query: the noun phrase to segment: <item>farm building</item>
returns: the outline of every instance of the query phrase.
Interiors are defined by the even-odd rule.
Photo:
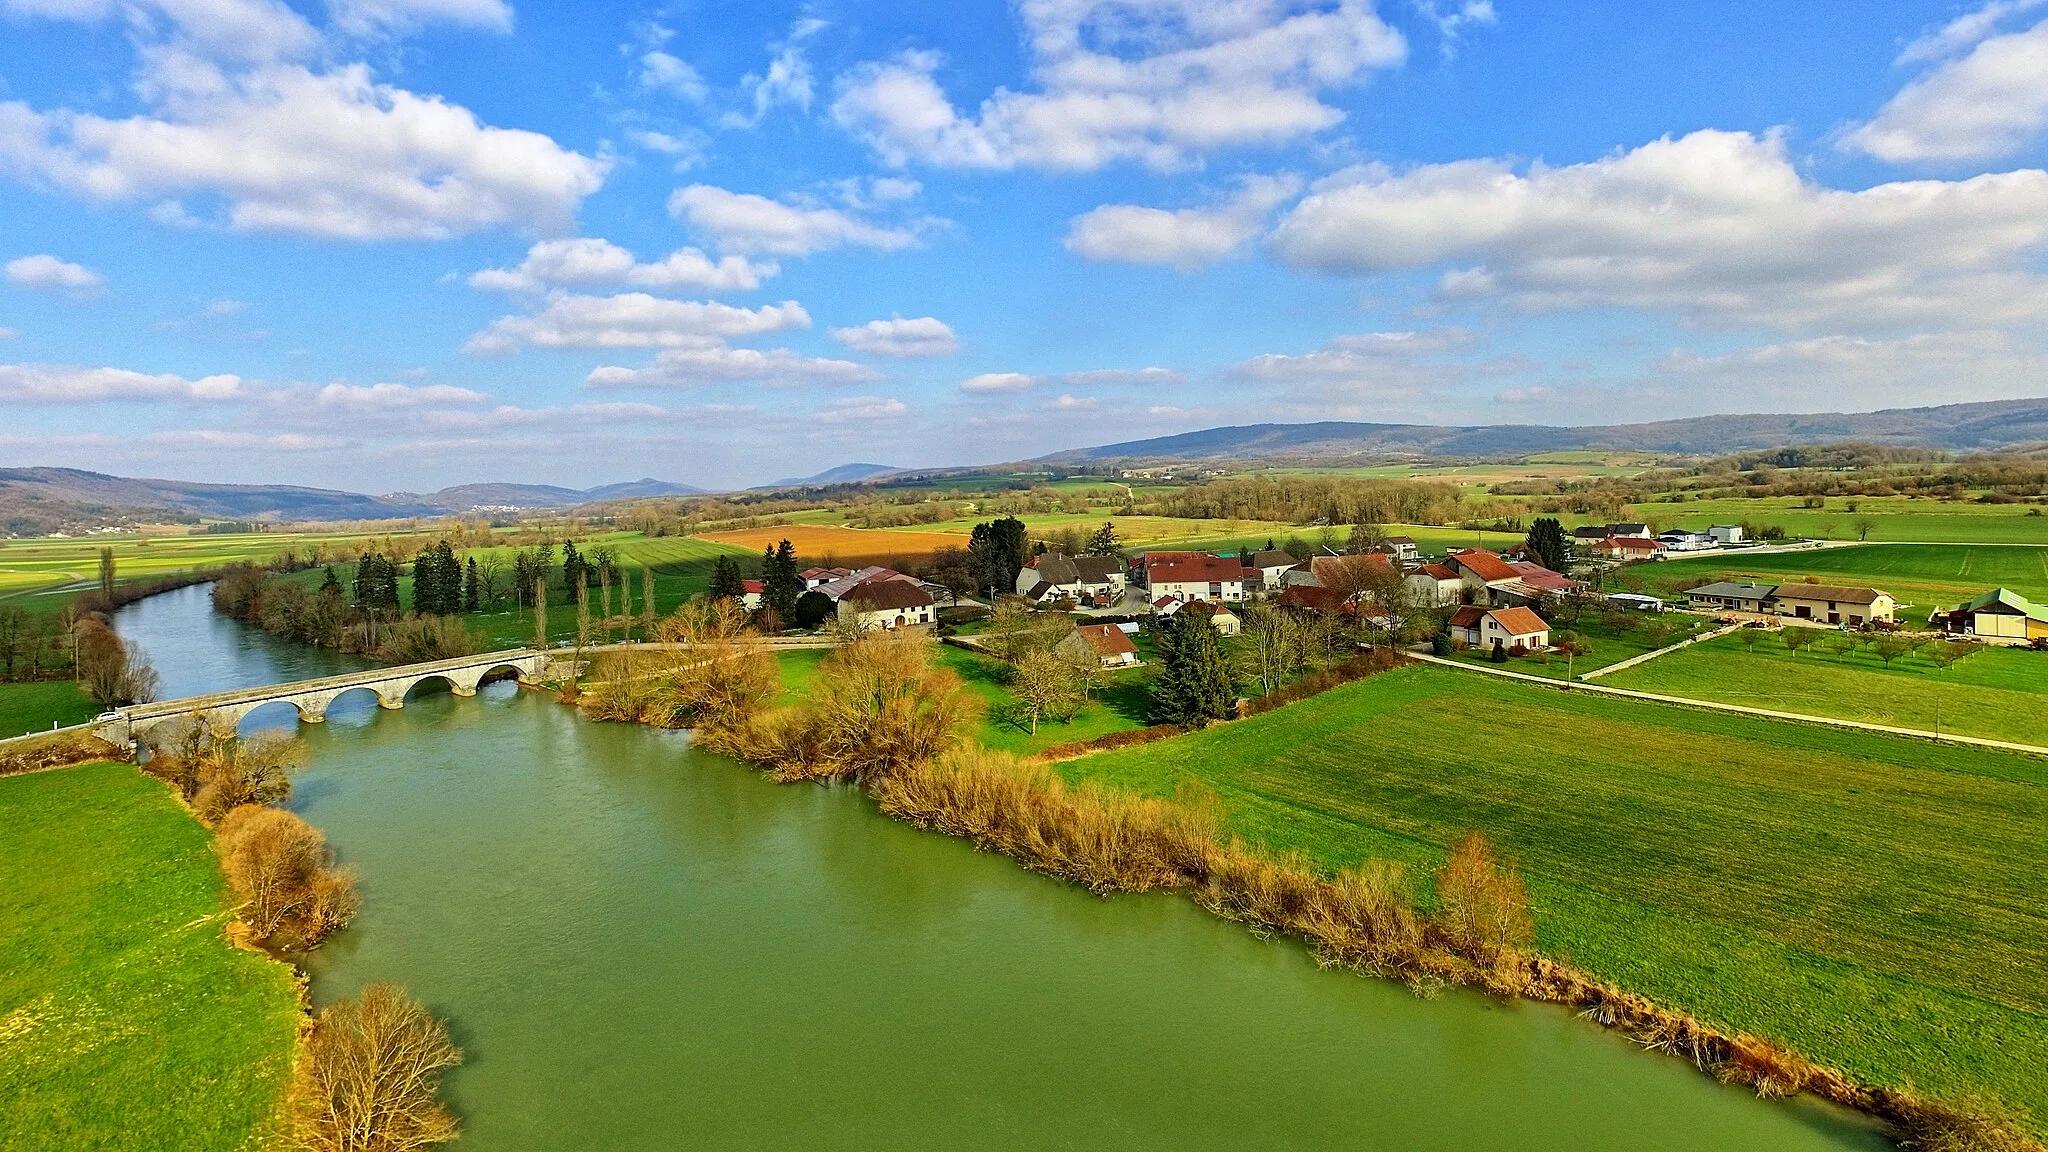
[[[1130,666],[1138,663],[1138,652],[1130,637],[1114,624],[1080,626],[1077,630],[1078,635],[1090,645],[1103,668],[1114,668]]]
[[[1155,600],[1163,596],[1177,596],[1190,601],[1241,601],[1245,598],[1246,568],[1236,560],[1227,560],[1207,553],[1191,552],[1160,552],[1147,554],[1143,560],[1146,585]]]
[[[1470,604],[1453,614],[1446,626],[1452,638],[1477,649],[1490,650],[1497,639],[1509,652],[1523,652],[1540,650],[1549,646],[1549,625],[1526,606],[1490,609]]]
[[[1949,632],[1988,638],[2031,641],[2048,638],[2048,608],[2037,605],[2009,589],[1999,588],[1981,594],[1943,613],[1937,613],[1932,622]]]
[[[1893,621],[1896,603],[1890,595],[1874,588],[1849,587],[1815,584],[1793,583],[1778,586],[1770,610],[1778,615],[1857,627],[1868,623]]]
[[[871,581],[852,588],[838,599],[838,615],[841,620],[854,619],[862,631],[876,628],[888,630],[931,624],[934,619],[934,600],[918,583],[908,580],[883,579]]]
[[[1778,585],[1746,582],[1720,581],[1685,591],[1689,606],[1696,609],[1715,610],[1729,610],[1759,613],[1767,612]]]

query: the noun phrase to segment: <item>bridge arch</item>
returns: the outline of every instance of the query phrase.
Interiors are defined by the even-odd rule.
[[[308,716],[306,707],[298,700],[286,698],[259,703],[242,712],[235,720],[233,726],[236,733],[246,735],[257,731],[292,728],[298,723],[317,718]]]

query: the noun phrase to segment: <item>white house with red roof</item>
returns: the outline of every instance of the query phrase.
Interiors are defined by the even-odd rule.
[[[1451,637],[1475,649],[1490,651],[1497,640],[1508,653],[1545,650],[1550,644],[1548,623],[1527,607],[1488,608],[1478,605],[1469,605],[1459,609],[1445,625]]]
[[[1418,566],[1405,577],[1404,583],[1416,600],[1426,607],[1446,607],[1459,604],[1463,598],[1465,583],[1459,572],[1446,564],[1428,563]]]

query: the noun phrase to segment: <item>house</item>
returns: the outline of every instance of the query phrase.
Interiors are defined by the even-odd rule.
[[[1708,534],[1720,545],[1724,546],[1741,544],[1745,542],[1745,536],[1744,529],[1739,525],[1715,525],[1708,528]]]
[[[1454,550],[1445,557],[1445,566],[1457,573],[1461,583],[1460,599],[1475,603],[1490,604],[1494,602],[1494,589],[1516,584],[1522,575],[1495,553],[1481,549]]]
[[[1634,561],[1655,559],[1664,552],[1665,546],[1659,541],[1645,536],[1623,535],[1611,535],[1601,540],[1579,543],[1580,550],[1589,555],[1623,561]]]
[[[1385,542],[1384,550],[1403,568],[1420,562],[1419,547],[1412,537],[1404,536],[1390,536]]]
[[[1510,586],[1495,591],[1509,591],[1532,601],[1539,601],[1547,597],[1562,595],[1584,587],[1581,583],[1543,566],[1529,561],[1506,561],[1509,567],[1517,572],[1520,591],[1515,590]]]
[[[1683,552],[1712,550],[1719,547],[1719,543],[1711,534],[1680,531],[1669,531],[1658,536],[1657,541],[1663,545],[1668,552]]]
[[[1687,590],[1688,605],[1695,609],[1712,610],[1730,610],[1757,613],[1769,612],[1778,585],[1722,581]]]
[[[1162,596],[1177,596],[1187,600],[1241,601],[1245,598],[1246,568],[1236,560],[1227,560],[1207,553],[1191,552],[1146,553],[1142,570],[1146,586],[1155,599]]]
[[[1487,608],[1477,605],[1467,605],[1453,614],[1446,626],[1451,637],[1473,648],[1489,652],[1498,640],[1505,651],[1518,653],[1540,650],[1549,647],[1549,625],[1527,607]]]
[[[1445,564],[1430,563],[1421,565],[1406,575],[1404,584],[1416,602],[1425,607],[1444,607],[1458,604],[1462,598],[1464,583],[1458,572]]]
[[[1890,595],[1877,589],[1816,584],[1795,583],[1779,585],[1770,611],[1779,615],[1855,627],[1878,622],[1893,622],[1896,603]]]
[[[852,571],[839,570],[843,573],[815,586],[814,590],[819,591],[836,603],[854,588],[879,579],[892,579],[911,580],[911,578],[882,566],[868,566]]]
[[[1342,555],[1320,555],[1312,557],[1308,565],[1310,581],[1315,586],[1337,590],[1352,597],[1398,572],[1392,556],[1379,553],[1359,553]]]
[[[1047,598],[1069,598],[1094,606],[1107,606],[1121,596],[1126,582],[1125,567],[1120,558],[1100,556],[1069,557],[1057,552],[1049,552],[1033,558],[1020,570],[1015,589],[1035,602]]]
[[[1241,620],[1220,602],[1206,601],[1194,601],[1186,605],[1181,611],[1208,618],[1211,624],[1221,636],[1232,637],[1239,635],[1241,628]]]
[[[1594,542],[1606,539],[1612,534],[1606,525],[1589,525],[1577,527],[1572,530],[1572,535],[1574,542]]]
[[[1283,589],[1274,602],[1281,608],[1327,615],[1335,615],[1345,612],[1351,607],[1341,592],[1312,584],[1296,584]]]
[[[1258,571],[1267,590],[1279,590],[1283,585],[1282,575],[1299,563],[1289,552],[1279,550],[1264,550],[1255,553],[1245,559],[1244,566]]]
[[[1078,635],[1091,646],[1102,667],[1113,668],[1132,666],[1138,663],[1138,652],[1130,637],[1115,624],[1081,626],[1077,630]]]
[[[1975,597],[1943,613],[1937,613],[1933,621],[1948,632],[1985,638],[2030,641],[2048,639],[2048,608],[2037,605],[2009,589],[1997,588]]]
[[[1664,600],[1655,596],[1624,592],[1607,594],[1606,601],[1615,607],[1629,610],[1662,613],[1666,608]]]
[[[935,617],[934,600],[916,581],[883,579],[868,582],[852,588],[838,599],[837,615],[840,620],[854,620],[861,631],[878,628],[888,630],[931,624]]]
[[[813,567],[803,571],[800,576],[804,590],[812,590],[832,581],[851,574],[848,569],[836,567]]]
[[[1652,534],[1646,524],[1638,523],[1616,523],[1607,526],[1607,531],[1609,536],[1620,538],[1629,538],[1650,539]]]
[[[765,587],[764,582],[760,580],[742,580],[743,592],[739,602],[749,612],[757,611],[761,606],[763,599]]]
[[[1149,602],[1149,607],[1156,617],[1164,618],[1172,615],[1181,609],[1187,602],[1182,597],[1169,595],[1159,597]]]

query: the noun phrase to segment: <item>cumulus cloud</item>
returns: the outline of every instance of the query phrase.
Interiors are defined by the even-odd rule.
[[[0,399],[21,404],[71,404],[110,401],[163,401],[219,402],[245,399],[247,395],[238,376],[224,374],[192,379],[173,374],[148,374],[110,367],[94,368],[59,365],[0,365]]]
[[[1406,381],[1407,368],[1420,360],[1457,350],[1475,343],[1474,334],[1460,327],[1417,331],[1386,331],[1336,337],[1319,350],[1300,354],[1267,353],[1241,362],[1231,370],[1237,377],[1279,383],[1338,382],[1384,383],[1399,375]]]
[[[1391,67],[1404,59],[1405,42],[1364,0],[1021,0],[1018,6],[1034,83],[1029,91],[1000,88],[969,113],[956,108],[935,77],[943,60],[934,52],[911,52],[863,66],[844,78],[831,110],[834,121],[866,141],[886,162],[899,165],[914,161],[957,168],[1089,170],[1126,158],[1169,169],[1220,147],[1287,142],[1337,124],[1344,113],[1320,100],[1322,91],[1354,82],[1369,70]]]
[[[404,385],[387,381],[365,386],[331,383],[320,388],[312,399],[320,409],[358,412],[377,411],[410,411],[428,407],[475,404],[489,400],[488,396],[477,391],[449,385]]]
[[[482,269],[467,280],[473,288],[501,291],[538,291],[555,287],[630,286],[647,288],[716,291],[750,291],[780,271],[773,261],[751,261],[741,256],[726,256],[715,261],[695,247],[680,248],[659,262],[642,263],[628,250],[601,238],[575,238],[540,241],[531,247],[522,263],[513,268]]]
[[[75,297],[94,295],[104,288],[104,280],[100,275],[77,263],[68,262],[50,254],[37,254],[9,260],[3,270],[8,283],[24,288],[62,292]]]
[[[1101,206],[1073,219],[1063,243],[1068,250],[1089,259],[1167,265],[1189,272],[1228,257],[1263,230],[1270,212],[1299,191],[1299,181],[1290,176],[1252,176],[1241,179],[1239,191],[1226,202],[1213,207],[1170,210],[1127,204]]]
[[[153,201],[158,218],[186,222],[194,220],[180,198],[195,194],[221,198],[228,224],[239,231],[297,233],[347,239],[441,238],[506,225],[546,232],[568,231],[578,202],[601,186],[609,163],[561,147],[541,133],[487,126],[463,106],[374,81],[361,63],[320,73],[298,64],[273,64],[227,73],[200,59],[163,54],[141,82],[153,112],[118,120],[70,110],[39,111],[20,101],[0,102],[0,171],[106,202]]]
[[[1941,59],[1892,97],[1872,120],[1848,131],[1841,139],[1844,147],[1895,163],[1960,162],[1988,160],[2013,155],[2048,131],[2048,20],[2023,31],[1981,39],[1959,56]],[[1980,34],[2005,13],[1986,9],[1962,18],[1937,35],[1931,45],[1924,41],[1908,49],[1906,59],[1925,59],[1959,48],[1971,34]]]
[[[686,62],[664,51],[656,49],[641,54],[638,82],[642,88],[662,92],[693,103],[702,101],[708,95],[708,88],[698,71]]]
[[[1516,169],[1505,161],[1481,159],[1426,165],[1399,173],[1371,165],[1342,174],[1315,190],[1285,216],[1269,240],[1272,251],[1293,267],[1345,275],[1449,266],[1438,291],[1447,298],[1497,298],[1537,310],[1600,306],[1671,309],[1702,318],[1793,327],[1820,324],[1880,325],[1964,316],[2032,316],[2048,312],[2048,287],[2031,265],[2048,244],[2048,173],[2029,170],[1950,181],[1899,182],[1848,193],[1802,179],[1778,137],[1703,130],[1578,165]]]
[[[647,368],[602,366],[591,371],[584,382],[592,388],[673,387],[743,382],[780,386],[868,383],[880,379],[882,374],[867,366],[844,360],[806,356],[786,348],[763,350],[729,347],[721,343],[663,350]]]
[[[907,318],[897,315],[888,320],[875,320],[859,326],[830,329],[832,338],[855,351],[867,354],[901,358],[919,358],[951,355],[959,349],[958,335],[947,324],[934,317]]]
[[[502,0],[327,0],[330,17],[335,27],[346,33],[359,36],[408,33],[432,24],[448,24],[471,27],[499,33],[509,33],[513,26],[513,10]]]
[[[958,385],[961,392],[973,394],[998,394],[1028,391],[1039,383],[1039,378],[1027,374],[1012,372],[978,374],[963,381]]]
[[[1075,387],[1163,384],[1185,382],[1186,376],[1182,372],[1154,366],[1140,369],[1099,369],[1047,375],[1036,375],[1014,372],[986,373],[969,378],[959,385],[959,391],[974,394],[997,394],[1025,392],[1044,385]]]
[[[321,39],[311,24],[280,0],[0,0],[0,8],[14,15],[83,23],[101,23],[119,18],[139,41],[168,45],[180,52],[196,53],[215,60],[265,62],[303,56],[317,47]]]
[[[814,415],[813,420],[828,424],[876,422],[895,419],[907,413],[908,407],[899,399],[877,396],[858,396],[835,400]]]
[[[804,47],[806,42],[827,26],[825,21],[809,17],[796,20],[787,39],[770,45],[771,59],[764,72],[748,74],[742,78],[741,88],[748,96],[751,112],[733,112],[722,118],[723,127],[748,128],[756,126],[777,106],[791,106],[808,111],[815,94],[815,79]]]
[[[594,349],[705,346],[730,338],[810,326],[810,316],[795,300],[751,309],[710,301],[676,301],[635,292],[601,297],[558,292],[552,293],[538,313],[505,316],[471,337],[464,348],[473,354],[490,355],[511,352],[521,347]]]
[[[916,235],[909,229],[876,225],[835,209],[819,206],[795,206],[755,194],[737,193],[714,186],[699,184],[677,189],[667,202],[671,215],[681,219],[723,251],[799,257],[843,246],[869,247],[889,252],[916,244]]]

